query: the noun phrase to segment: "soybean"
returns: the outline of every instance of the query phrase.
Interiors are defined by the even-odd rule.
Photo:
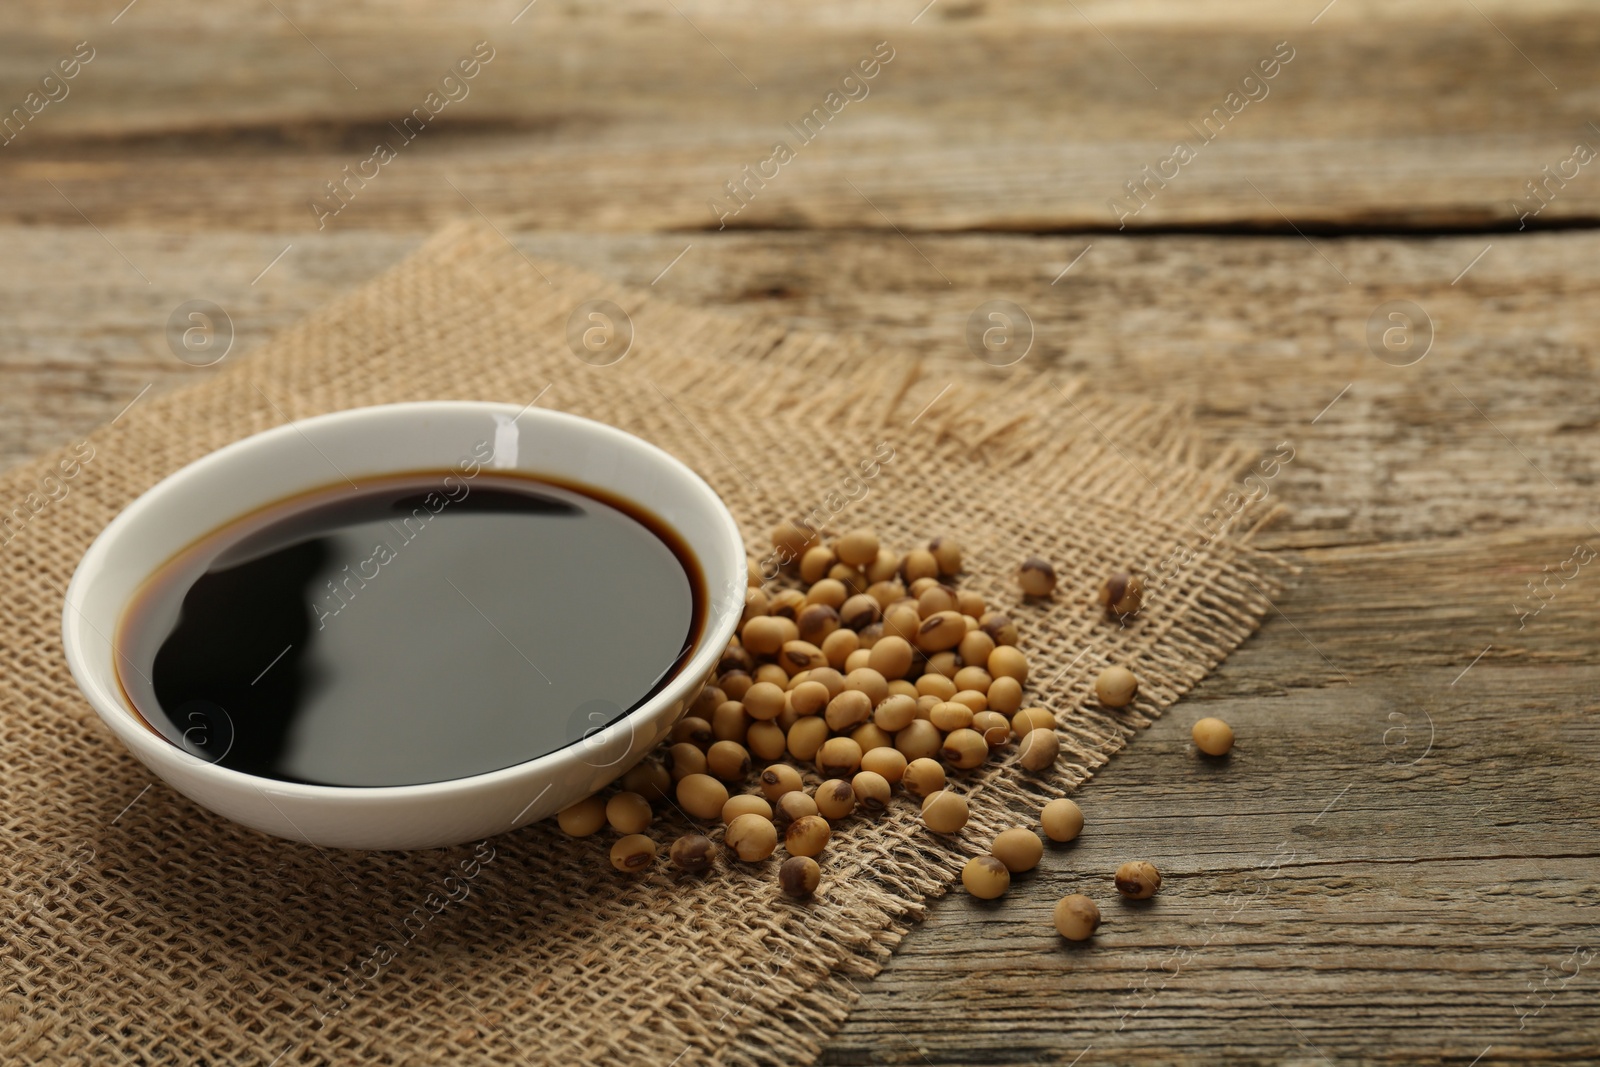
[[[773,809],[767,800],[756,794],[741,794],[730,797],[723,806],[720,819],[727,825],[740,816],[748,814],[754,814],[771,821],[773,817]]]
[[[1207,717],[1196,721],[1191,731],[1194,742],[1199,750],[1209,756],[1219,757],[1228,754],[1233,745],[1234,737],[1231,727],[1219,718]]]
[[[895,747],[909,760],[913,761],[938,755],[942,746],[943,738],[938,728],[925,719],[917,719],[895,734]]]
[[[778,654],[778,663],[792,675],[802,670],[814,669],[828,666],[826,658],[817,646],[808,642],[796,639],[784,643]]]
[[[995,678],[1008,677],[1013,679],[1021,685],[1026,685],[1029,673],[1027,657],[1013,646],[1003,645],[995,648],[990,654],[987,660],[987,670]]]
[[[1112,666],[1101,672],[1095,682],[1096,693],[1101,702],[1110,708],[1121,708],[1127,706],[1135,699],[1139,686],[1137,679],[1126,667]]]
[[[715,739],[711,724],[708,720],[694,716],[687,716],[673,725],[670,736],[673,743],[688,742],[701,747],[708,747]]]
[[[802,581],[809,585],[822,580],[838,560],[833,550],[823,546],[817,546],[806,550],[800,560],[799,571]]]
[[[953,684],[953,679],[961,665],[957,655],[952,649],[927,656],[925,667],[926,671],[949,680]]]
[[[831,698],[827,687],[820,682],[808,677],[808,679],[788,691],[789,704],[798,715],[803,716],[816,715],[824,709]]]
[[[921,578],[937,578],[939,571],[937,558],[927,549],[915,549],[905,555],[900,572],[907,583],[912,583]]]
[[[941,752],[941,756],[946,762],[959,769],[972,769],[982,764],[988,755],[989,747],[982,734],[968,728],[955,729],[945,738]]]
[[[917,797],[925,797],[944,788],[946,781],[945,773],[941,764],[930,758],[919,758],[908,763],[901,779],[908,791]]]
[[[870,721],[856,727],[848,736],[861,747],[863,763],[868,754],[875,750],[886,748],[893,750],[893,736]]]
[[[1017,711],[1021,707],[1022,693],[1022,686],[1015,678],[1001,677],[993,680],[986,694],[990,709],[1009,715]]]
[[[816,788],[813,798],[816,803],[821,816],[831,821],[835,821],[847,817],[855,808],[856,796],[851,782],[843,779],[832,779],[822,783]]]
[[[1016,626],[1008,616],[1000,612],[989,612],[981,617],[979,628],[998,645],[1010,646],[1016,644],[1018,637]]]
[[[1030,707],[1019,711],[1011,718],[1013,730],[1019,740],[1032,730],[1039,729],[1053,729],[1055,725],[1054,715],[1046,709],[1041,707]]]
[[[967,631],[963,616],[953,610],[936,612],[923,620],[917,632],[917,647],[928,653],[935,653],[954,648]]]
[[[1073,941],[1087,940],[1096,930],[1101,921],[1100,911],[1093,900],[1083,894],[1072,894],[1061,899],[1055,906],[1053,913],[1054,926],[1061,936]]]
[[[731,639],[718,664],[718,671],[723,672],[729,672],[737,670],[748,672],[754,669],[754,661],[750,652],[743,647],[740,640],[736,637]]]
[[[962,552],[959,543],[949,537],[938,537],[929,542],[928,551],[934,557],[940,576],[951,577],[960,572],[962,565]]]
[[[817,815],[819,810],[814,799],[802,791],[784,793],[778,800],[776,806],[776,822],[786,825],[804,817]]]
[[[1114,875],[1114,883],[1118,892],[1129,899],[1146,899],[1152,896],[1159,890],[1162,880],[1158,870],[1150,863],[1143,861],[1129,861],[1118,867]]]
[[[875,598],[867,594],[858,594],[847,599],[838,611],[837,616],[842,625],[857,631],[881,620],[882,614],[882,607]]]
[[[866,591],[867,595],[871,596],[878,602],[880,609],[885,610],[892,604],[905,596],[906,591],[904,585],[896,578],[885,580],[872,580],[873,571],[869,569],[867,576],[871,582]],[[897,568],[899,562],[898,557],[893,557]]]
[[[839,628],[828,634],[823,640],[820,647],[830,666],[837,669],[843,666],[851,655],[863,647],[861,636],[852,629]]]
[[[653,814],[649,802],[641,795],[629,792],[622,792],[613,796],[606,804],[605,811],[606,819],[613,829],[624,835],[642,833],[653,822]]]
[[[786,619],[792,622],[806,602],[805,595],[798,590],[792,589],[785,589],[770,597],[769,604],[770,616]]]
[[[785,794],[803,790],[803,780],[798,770],[788,764],[773,764],[765,769],[760,776],[760,789],[769,801],[777,801]]]
[[[988,710],[987,699],[982,692],[970,689],[962,689],[951,697],[949,701],[965,706],[971,713],[975,714],[980,711]]]
[[[1041,825],[1046,834],[1051,840],[1059,843],[1074,840],[1080,833],[1084,823],[1082,811],[1074,801],[1068,798],[1058,798],[1047,803],[1041,813]]]
[[[680,807],[690,816],[707,821],[718,819],[729,795],[725,786],[715,778],[703,773],[695,773],[685,777],[677,783],[676,796]]]
[[[754,684],[765,683],[775,685],[781,690],[786,690],[790,681],[791,677],[786,670],[775,663],[763,663],[757,665],[751,677]]]
[[[829,728],[837,732],[845,731],[867,720],[871,715],[873,708],[873,702],[867,694],[858,690],[847,689],[832,700],[827,706],[824,718]]]
[[[715,685],[707,684],[696,697],[689,714],[707,721],[715,708],[728,699],[724,691]]]
[[[959,690],[976,691],[986,695],[994,680],[989,671],[977,666],[965,666],[958,670],[952,680]],[[975,636],[984,637],[984,635],[977,634]]]
[[[939,612],[945,611],[956,612],[958,601],[954,590],[946,586],[935,584],[925,589],[918,597],[918,609],[924,619]]]
[[[829,666],[812,669],[809,673],[807,680],[816,682],[823,685],[827,690],[829,700],[844,689],[844,675],[838,670]]]
[[[717,741],[707,752],[707,770],[713,776],[726,782],[740,781],[748,774],[751,764],[748,750],[736,741]]]
[[[873,585],[887,583],[895,580],[901,566],[901,558],[899,554],[890,549],[880,546],[875,559],[864,568],[865,578]]]
[[[990,854],[969,859],[962,872],[962,881],[970,894],[980,899],[995,899],[1002,895],[1010,886],[1010,872],[1002,861]]]
[[[770,857],[777,847],[777,831],[771,820],[756,814],[742,814],[729,823],[724,833],[724,845],[741,860],[747,862],[757,862]]]
[[[874,816],[881,815],[888,807],[892,791],[891,785],[882,775],[869,771],[863,771],[856,774],[850,782],[859,806],[868,814]]]
[[[1033,869],[1040,862],[1043,852],[1043,844],[1037,833],[1030,829],[1018,827],[1006,830],[997,835],[991,846],[991,854],[1001,861],[1011,873],[1020,873]]]
[[[1057,581],[1053,565],[1039,557],[1030,557],[1021,564],[1018,574],[1019,584],[1026,595],[1034,597],[1045,597],[1053,594]]]
[[[862,752],[861,746],[849,737],[834,737],[825,742],[817,753],[816,762],[821,773],[836,777],[854,774],[859,769]]]
[[[742,637],[745,648],[755,655],[766,656],[775,655],[786,641],[797,639],[799,635],[797,624],[790,619],[769,615],[763,615],[751,619],[743,626]]]
[[[828,740],[829,729],[826,722],[819,716],[810,716],[798,720],[789,730],[787,736],[787,750],[793,758],[803,761],[811,761],[815,759],[824,743]]]
[[[619,839],[610,849],[610,859],[614,868],[625,873],[636,874],[643,873],[654,861],[657,849],[653,840],[644,834],[632,834]]]
[[[873,711],[873,721],[881,728],[891,733],[902,730],[917,718],[917,703],[914,698],[900,694],[887,696]]]
[[[818,864],[808,856],[796,856],[784,861],[779,870],[779,884],[782,894],[795,899],[804,899],[812,896],[820,883],[821,870]]]
[[[883,621],[884,635],[897,637],[909,643],[915,640],[923,620],[914,602],[900,602],[885,608]]]
[[[586,837],[598,832],[607,822],[606,808],[607,804],[597,796],[590,796],[558,812],[557,819],[559,827],[567,834],[574,837]]]
[[[705,773],[707,765],[706,756],[699,747],[687,742],[673,744],[667,751],[667,761],[670,767],[670,773],[675,782],[680,782],[688,776]]]
[[[818,814],[813,813],[796,818],[789,825],[785,834],[785,847],[791,856],[813,857],[821,853],[826,846],[831,836],[831,828],[827,819]]]
[[[883,677],[890,680],[904,678],[911,668],[916,656],[910,642],[903,637],[893,634],[885,634],[875,642],[869,652],[868,667],[876,671]]]
[[[824,605],[837,610],[846,600],[850,594],[848,588],[842,581],[832,578],[825,578],[811,586],[805,595],[806,603],[812,605]]]
[[[768,756],[758,749],[756,738],[767,736],[765,730],[775,730],[778,736],[786,739],[788,730],[802,717],[793,709],[792,702],[786,702],[785,708],[776,719],[769,722],[753,723],[747,734],[746,744],[752,752],[765,760],[774,760],[782,757],[781,745],[785,742],[780,742],[780,752],[774,756]],[[757,727],[763,728],[761,732],[757,732]]]
[[[836,581],[844,587],[846,597],[864,592],[866,587],[865,577],[861,570],[851,565],[840,562],[834,565],[830,570],[826,579]]]
[[[784,709],[784,688],[769,681],[758,681],[745,692],[741,703],[744,707],[744,713],[755,720],[766,720],[779,717]]]
[[[798,560],[806,549],[819,541],[815,531],[801,526],[791,520],[785,520],[773,528],[771,535],[772,545],[790,560]]]
[[[845,690],[864,693],[870,700],[872,708],[888,696],[888,681],[882,674],[869,666],[862,666],[850,670],[845,677]]]
[[[669,851],[670,861],[683,872],[694,874],[700,874],[710,869],[713,864],[713,844],[708,837],[698,834],[686,834],[675,840]]]
[[[948,732],[969,727],[973,719],[974,712],[965,704],[952,701],[944,701],[935,705],[929,712],[929,721],[939,730]]]
[[[924,823],[930,830],[940,833],[955,833],[966,825],[969,815],[968,803],[965,797],[944,788],[924,796],[921,812]]]
[[[979,630],[969,630],[958,644],[957,650],[962,662],[969,664],[986,664],[990,653],[997,647],[991,637]]]
[[[752,723],[747,733],[746,744],[751,754],[765,761],[774,761],[782,758],[787,748],[787,735],[780,719],[775,721]]]
[[[881,776],[892,785],[902,780],[908,762],[905,755],[891,745],[884,747],[878,747],[864,751],[861,766],[863,772],[872,772]]]
[[[1116,573],[1109,577],[1100,590],[1098,599],[1101,607],[1110,615],[1124,616],[1138,612],[1142,605],[1144,590],[1143,583],[1138,577],[1125,573]]]
[[[749,724],[751,720],[741,701],[731,700],[721,705],[713,712],[712,725],[713,734],[716,739],[740,742],[744,740]]]
[[[1018,761],[1026,769],[1032,771],[1041,771],[1053,766],[1059,752],[1059,738],[1053,730],[1045,729],[1035,729],[1029,731],[1022,739],[1019,748]]]
[[[985,710],[974,714],[971,728],[979,732],[984,738],[991,750],[1010,742],[1011,726],[1005,715],[998,712]]]
[[[812,603],[800,611],[796,621],[800,639],[820,647],[828,636],[839,629],[841,625],[840,612],[835,608],[826,604]]]
[[[841,537],[835,547],[836,553],[841,561],[856,567],[864,567],[876,561],[880,547],[878,537],[875,532],[865,529],[857,529],[848,532]]]
[[[736,670],[721,673],[718,678],[719,689],[723,692],[728,701],[738,701],[754,682],[748,671]]]
[[[627,771],[619,782],[624,790],[638,793],[650,801],[659,801],[668,796],[674,782],[669,771],[660,763],[652,759],[647,759]]]

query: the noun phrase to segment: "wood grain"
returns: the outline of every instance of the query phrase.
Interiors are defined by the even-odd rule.
[[[80,13],[43,12],[0,40],[0,101],[18,102],[77,39],[98,49],[61,103],[48,106],[0,155],[0,221],[101,225],[308,231],[319,225],[309,203],[363,161],[479,39],[497,50],[461,102],[447,108],[368,183],[350,186],[349,205],[327,224],[342,229],[429,228],[471,204],[523,227],[618,231],[742,228],[1027,231],[1213,228],[1312,232],[1358,228],[1517,228],[1527,184],[1569,159],[1577,142],[1600,145],[1587,95],[1600,24],[1579,5],[1374,5],[1345,0],[1312,25],[1318,5],[1227,5],[1174,20],[1172,4],[1055,6],[945,1],[911,22],[921,3],[877,4],[832,20],[796,4],[742,13],[722,4],[604,6],[539,4],[511,23],[520,3],[386,9],[303,4],[219,9],[140,3],[114,24]],[[808,144],[787,129],[809,112],[882,40],[896,57]],[[1571,163],[1531,226],[1591,224],[1600,217],[1600,179]],[[1207,143],[1194,130],[1282,40],[1295,57]],[[747,185],[749,204],[727,220],[707,205],[784,140],[796,154],[770,181]],[[1144,186],[1148,205],[1126,219],[1110,206],[1147,166],[1156,167],[1183,140],[1197,155],[1170,180]],[[1483,91],[1461,92],[1464,71]]]
[[[1567,552],[1592,532],[1460,537],[1446,544],[1308,551],[1306,577],[1256,639],[1079,793],[1087,828],[1076,844],[1049,850],[1041,870],[1017,882],[1000,907],[957,895],[942,904],[865,996],[823,1062],[1112,1063],[1457,1063],[1480,1062],[1587,1061],[1600,1054],[1599,976],[1583,960],[1600,958],[1593,901],[1600,873],[1594,850],[1594,697],[1597,673],[1589,631],[1600,593],[1594,582],[1576,587],[1520,633],[1504,634],[1492,606],[1506,570]],[[1106,921],[1089,946],[1069,946],[1053,936],[1049,908],[1066,892],[1087,892],[1099,899]],[[1128,858],[1148,858],[1164,872],[1164,887],[1148,906],[1123,904],[1110,887],[1110,871]],[[1196,756],[1187,727],[1204,714],[1227,718],[1240,738],[1225,762]],[[1451,685],[1491,637],[1496,647]]]
[[[1433,538],[1538,525],[1577,528],[1597,519],[1591,490],[1600,474],[1590,382],[1599,368],[1592,340],[1600,323],[1600,236],[1585,233],[1491,238],[1352,238],[1308,244],[1300,238],[920,236],[914,241],[855,234],[600,235],[519,234],[519,248],[649,287],[690,303],[803,327],[851,334],[924,353],[933,369],[975,364],[964,342],[965,321],[980,302],[1001,297],[1023,305],[1035,323],[1035,347],[1022,366],[1047,365],[1085,376],[1098,389],[1189,403],[1213,440],[1267,450],[1287,440],[1297,455],[1277,481],[1294,512],[1264,542],[1285,547]],[[20,268],[0,271],[0,359],[27,376],[28,386],[0,396],[0,455],[13,460],[115,415],[147,382],[165,385],[199,373],[174,358],[163,332],[169,313],[185,300],[207,298],[228,309],[238,334],[235,358],[247,358],[250,344],[401,259],[422,235],[327,234],[297,240],[246,234],[172,236],[110,230],[111,240],[153,281],[149,286],[93,231],[14,228],[2,236]],[[1415,301],[1436,323],[1435,348],[1412,367],[1394,367],[1374,357],[1365,335],[1375,307],[1394,298]],[[250,281],[290,242],[296,246],[253,286]],[[1091,243],[1093,248],[1058,283],[1050,282]],[[918,250],[952,281],[945,286]]]

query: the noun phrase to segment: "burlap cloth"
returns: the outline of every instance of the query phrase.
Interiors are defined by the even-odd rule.
[[[5,834],[0,1061],[248,1064],[555,1063],[808,1063],[900,938],[998,828],[1029,818],[1045,800],[1069,792],[1252,632],[1267,607],[1274,572],[1240,526],[1214,540],[1200,521],[1234,485],[1240,456],[1200,458],[1180,418],[1134,402],[1087,395],[1020,367],[924,377],[913,359],[691,310],[554,264],[530,262],[493,232],[462,226],[437,237],[400,266],[197,386],[149,399],[90,437],[96,455],[0,552],[0,818]],[[793,904],[775,894],[775,864],[723,866],[706,881],[676,879],[664,863],[642,880],[616,874],[605,859],[609,837],[570,841],[547,822],[457,849],[396,853],[329,852],[265,837],[214,817],[152,778],[105,729],[70,681],[58,638],[63,588],[88,542],[122,507],[170,471],[226,443],[292,419],[355,406],[416,399],[470,398],[527,403],[548,387],[539,404],[607,421],[666,447],[707,478],[741,520],[754,557],[775,521],[839,503],[843,480],[884,441],[895,450],[864,498],[843,503],[838,526],[871,525],[902,548],[943,533],[966,546],[964,584],[1013,613],[1035,670],[1028,700],[1058,711],[1063,753],[1054,774],[1027,775],[1007,757],[956,779],[973,803],[971,824],[951,841],[921,831],[909,800],[875,823],[856,817],[839,827],[825,855],[825,885],[813,903]],[[636,341],[622,362],[602,368],[578,360],[565,342],[570,311],[588,298],[612,299],[632,317]],[[1182,552],[1134,625],[1123,629],[1088,606],[1103,576],[1131,564],[1150,571]],[[1110,661],[1132,664],[1144,683],[1136,707],[1110,714],[1089,697],[1093,675]],[[1020,604],[1011,571],[1029,553],[1054,560],[1061,584],[1051,604]],[[0,504],[8,509],[35,493],[64,450],[0,477]],[[441,879],[474,868],[469,897],[438,907]],[[681,830],[671,811],[652,831],[664,843]]]

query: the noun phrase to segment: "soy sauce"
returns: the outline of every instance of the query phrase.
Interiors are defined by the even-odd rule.
[[[364,787],[440,782],[509,767],[574,744],[641,705],[670,681],[699,637],[705,614],[706,584],[696,559],[676,531],[638,506],[592,489],[485,470],[470,479],[451,472],[410,474],[330,487],[270,506],[211,533],[171,560],[141,588],[118,628],[117,667],[127,698],[150,729],[201,758],[252,775],[292,782]]]

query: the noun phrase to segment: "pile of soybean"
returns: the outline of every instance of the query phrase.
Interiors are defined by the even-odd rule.
[[[588,836],[609,825],[619,835],[609,854],[616,869],[638,875],[655,864],[659,847],[648,834],[656,803],[673,804],[692,820],[721,825],[721,852],[734,862],[765,862],[782,846],[788,855],[777,871],[778,890],[800,900],[816,892],[831,831],[845,818],[880,818],[901,794],[920,804],[922,822],[932,834],[955,834],[968,823],[968,800],[950,781],[1005,753],[1030,773],[1050,770],[1060,752],[1054,713],[1026,701],[1030,665],[1014,622],[977,594],[954,586],[963,566],[960,545],[942,537],[903,555],[882,544],[873,530],[854,530],[828,541],[795,524],[783,523],[771,534],[777,557],[796,581],[793,586],[769,593],[752,564],[741,626],[721,658],[715,677],[673,729],[661,759],[651,757],[627,772],[609,799],[594,795],[558,813],[559,826],[573,836]],[[961,874],[973,896],[990,900],[1007,891],[1012,874],[1034,868],[1044,847],[1036,830],[1016,826],[997,835],[988,854],[971,859]],[[719,850],[707,833],[688,833],[671,843],[668,859],[682,872],[699,875],[714,868]],[[1101,918],[1094,900],[1074,893],[1055,906],[1055,928],[1073,941],[1090,937]],[[1115,573],[1100,590],[1100,609],[1123,618],[1139,611],[1143,593],[1138,577]],[[1073,800],[1060,798],[1043,807],[1039,829],[1055,842],[1071,841],[1082,829],[1083,815]],[[1096,697],[1107,707],[1124,708],[1137,697],[1138,679],[1124,666],[1110,666],[1096,678]],[[1016,571],[1024,597],[1052,597],[1057,579],[1049,562],[1030,557]],[[1120,867],[1114,885],[1127,897],[1148,897],[1161,876],[1146,862]],[[822,780],[808,792],[801,768],[813,770]]]

